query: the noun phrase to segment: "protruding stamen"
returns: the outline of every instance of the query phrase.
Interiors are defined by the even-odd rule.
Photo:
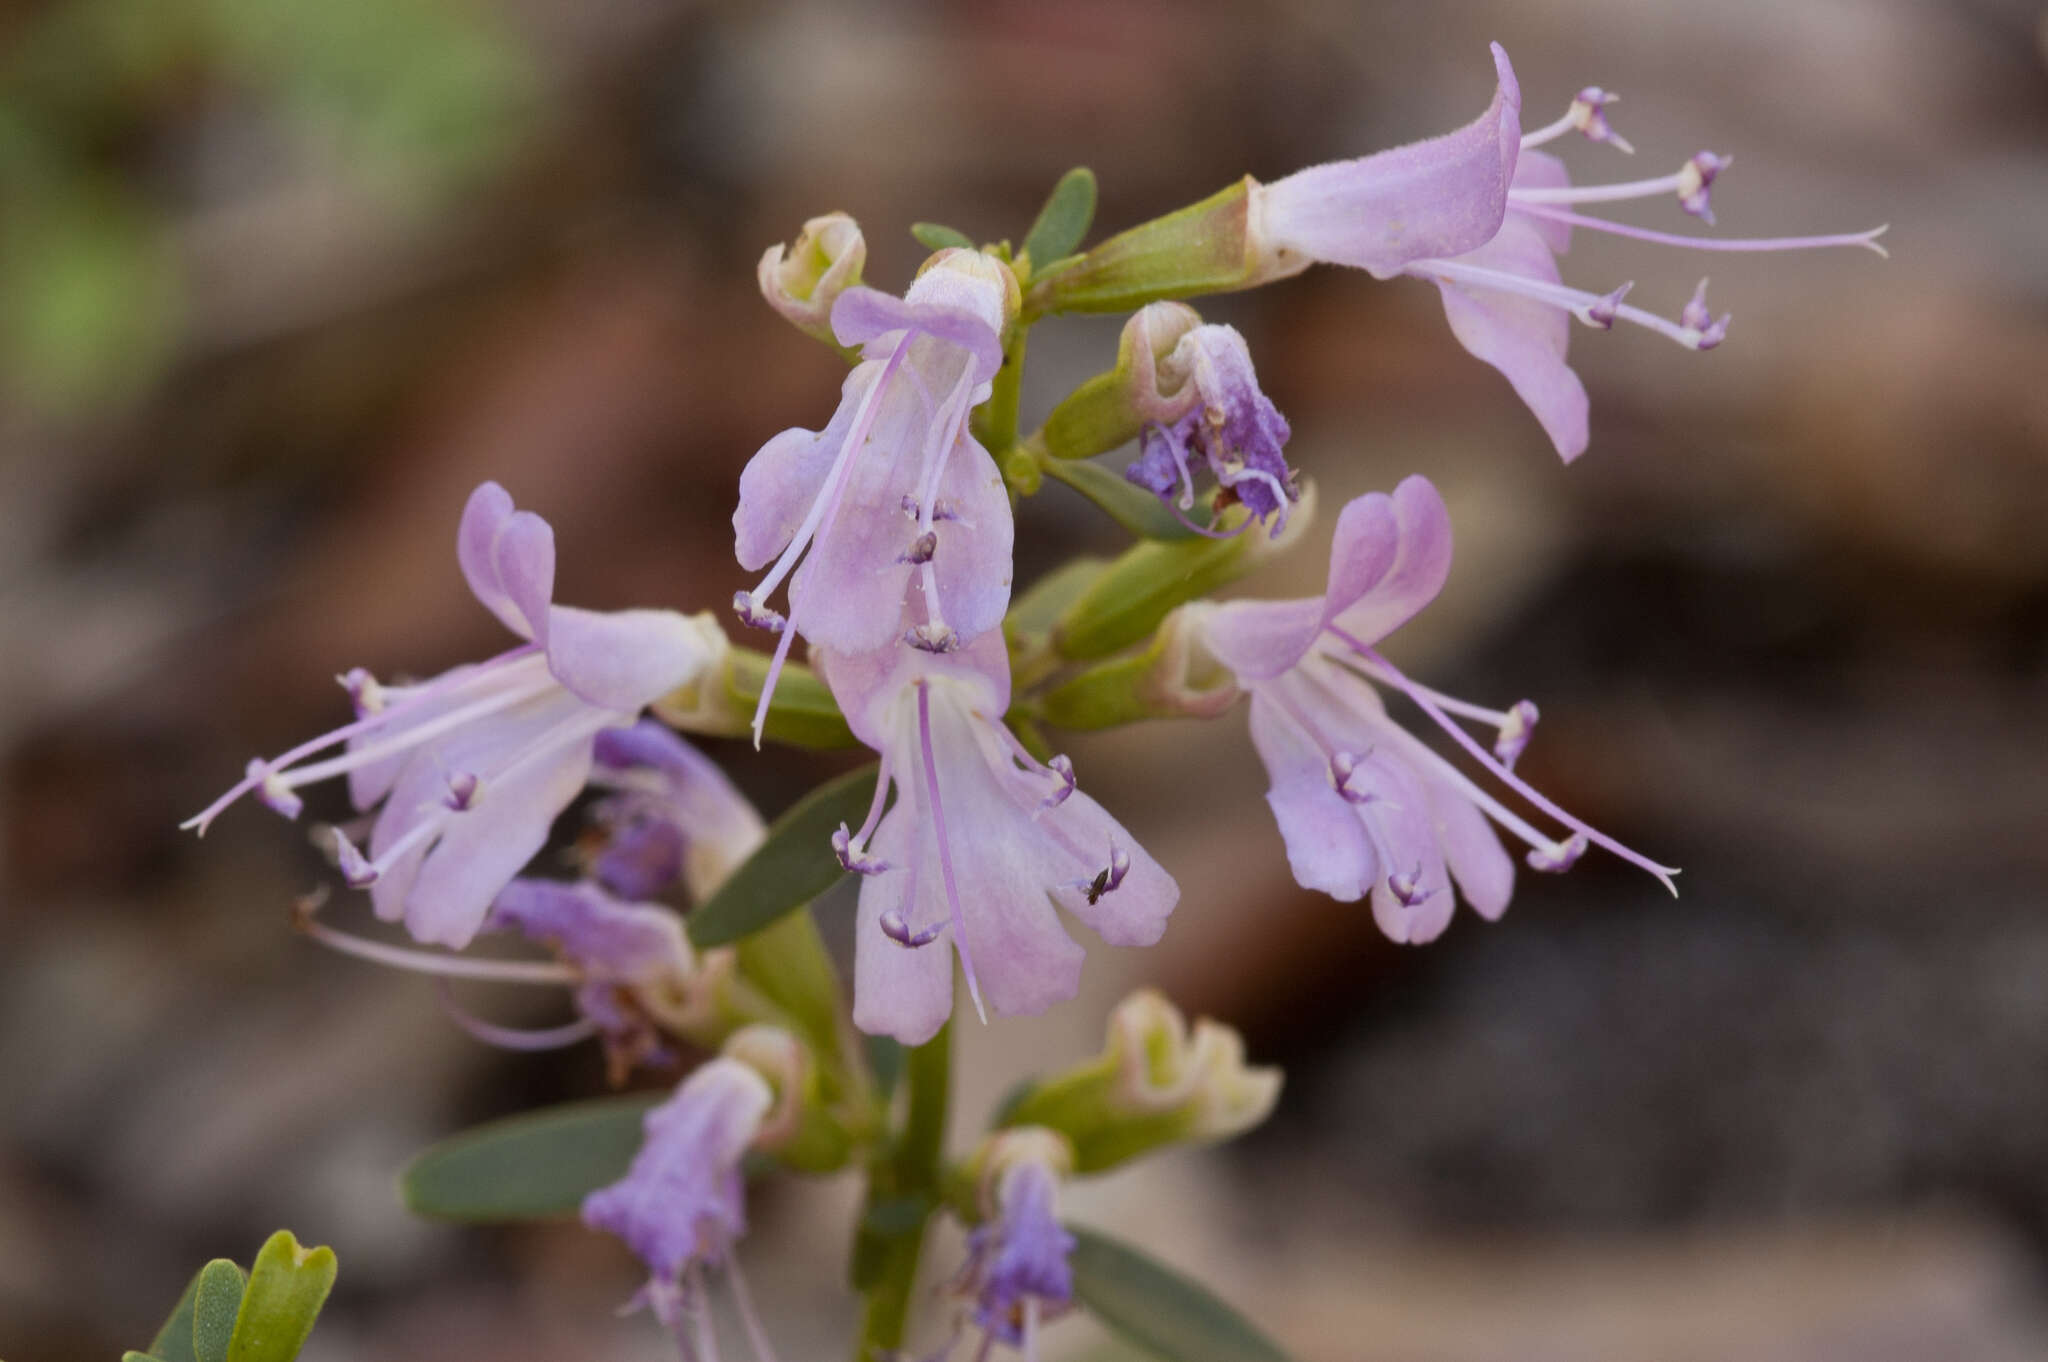
[[[481,787],[481,779],[476,772],[459,772],[450,776],[448,780],[448,792],[443,801],[446,807],[455,812],[467,811],[477,802]]]
[[[540,1052],[566,1048],[599,1034],[601,1027],[597,1020],[587,1017],[556,1027],[540,1029],[512,1028],[489,1022],[467,1011],[456,1002],[445,979],[436,979],[436,994],[445,1014],[462,1030],[473,1038],[496,1048],[524,1052]]]
[[[383,712],[388,698],[385,689],[366,668],[356,667],[335,678],[348,694],[358,720]]]
[[[1040,808],[1050,810],[1063,804],[1074,792],[1077,786],[1076,774],[1071,760],[1064,754],[1055,754],[1046,764],[1047,769],[1056,776],[1059,782],[1058,787],[1041,801]]]
[[[757,1362],[777,1362],[776,1355],[770,1344],[764,1327],[752,1299],[736,1257],[728,1257],[726,1264],[726,1278],[732,1289],[735,1311],[739,1317]]]
[[[948,626],[935,623],[926,623],[907,630],[902,640],[910,646],[924,652],[935,654],[945,654],[956,650],[961,642],[957,634]]]
[[[1602,296],[1536,278],[1454,260],[1431,259],[1414,262],[1406,272],[1422,278],[1474,287],[1527,298],[1580,315],[1602,301]],[[1626,303],[1612,304],[1614,318],[1654,331],[1690,349],[1709,348],[1720,340]]]
[[[935,531],[927,530],[914,539],[906,552],[896,560],[900,563],[922,565],[930,562],[934,556],[937,544],[937,536]]]
[[[281,774],[260,758],[253,758],[245,769],[245,779],[252,783],[257,796],[266,806],[290,820],[295,820],[303,810],[303,801],[294,793]]]
[[[1588,848],[1589,842],[1584,833],[1576,832],[1563,842],[1548,846],[1533,847],[1527,854],[1526,862],[1534,870],[1545,873],[1561,873],[1571,868]]]
[[[1537,706],[1530,700],[1522,699],[1510,708],[1500,723],[1493,749],[1495,755],[1506,769],[1511,770],[1533,736],[1533,730],[1540,717]]]
[[[475,979],[501,983],[558,987],[583,982],[583,975],[573,967],[558,962],[497,960],[411,949],[376,941],[337,930],[318,920],[317,915],[326,895],[317,893],[301,898],[294,907],[294,923],[300,931],[331,949],[398,969],[442,977]]]
[[[1715,321],[1706,304],[1706,295],[1709,279],[1702,278],[1690,299],[1680,311],[1680,323],[1690,338],[1688,342],[1694,349],[1703,351],[1717,347],[1725,338],[1733,313],[1725,313]]]
[[[921,754],[929,809],[937,842],[942,878],[948,901],[950,920],[955,932],[954,941],[970,993],[980,1019],[986,1025],[986,1014],[965,932],[963,911],[952,859],[932,740],[929,710],[929,681],[916,682]]]
[[[907,948],[920,948],[934,941],[945,929],[947,925],[944,921],[936,922],[921,930],[912,931],[899,911],[893,908],[884,911],[879,917],[879,926],[886,937]]]
[[[1612,128],[1604,113],[1605,107],[1619,100],[1620,96],[1596,86],[1588,86],[1581,90],[1572,103],[1567,115],[1574,127],[1592,142],[1609,144],[1626,154],[1633,154],[1634,147]]]
[[[867,854],[864,840],[858,843],[843,821],[831,836],[831,844],[838,862],[845,872],[863,875],[874,875],[890,869],[890,863]]]
[[[1725,238],[1667,233],[1582,214],[1551,204],[1517,201],[1510,204],[1514,211],[1575,227],[1612,234],[1639,241],[1687,249],[1729,253],[1757,253],[1852,247],[1867,249],[1887,259],[1890,253],[1876,240],[1888,230],[1888,223],[1861,232],[1773,238]]]
[[[782,613],[768,607],[757,604],[751,592],[743,590],[734,593],[733,608],[740,621],[750,627],[779,633],[786,627],[787,619]]]
[[[1676,187],[1682,209],[1712,226],[1715,222],[1710,200],[1711,187],[1718,175],[1732,163],[1732,156],[1724,157],[1703,149],[1690,159],[1678,174]]]
[[[1634,286],[1634,281],[1628,281],[1575,314],[1584,323],[1597,329],[1611,330],[1622,302]]]

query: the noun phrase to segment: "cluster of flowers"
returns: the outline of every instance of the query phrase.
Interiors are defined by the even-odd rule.
[[[733,601],[740,622],[776,636],[748,728],[759,745],[799,636],[852,734],[880,757],[868,816],[831,840],[841,867],[860,877],[851,1019],[861,1030],[918,1046],[952,1017],[955,957],[977,1013],[1032,1014],[1077,993],[1084,955],[1062,913],[1117,947],[1158,942],[1180,895],[1174,878],[1079,784],[1073,763],[1012,726],[1014,496],[1036,485],[1012,467],[1140,444],[1126,477],[1199,535],[1300,531],[1311,501],[1284,454],[1290,428],[1261,389],[1245,339],[1174,299],[1260,284],[1327,262],[1435,282],[1458,341],[1507,377],[1567,461],[1587,446],[1587,394],[1564,359],[1572,319],[1600,329],[1625,320],[1702,351],[1727,336],[1698,291],[1673,320],[1562,283],[1557,265],[1575,227],[1721,251],[1874,244],[1876,234],[1748,242],[1668,236],[1579,214],[1577,204],[1665,194],[1710,224],[1709,190],[1729,160],[1704,151],[1662,178],[1580,188],[1541,146],[1572,132],[1629,152],[1604,116],[1613,96],[1587,88],[1559,121],[1524,135],[1514,71],[1496,46],[1498,89],[1477,121],[1431,141],[1236,188],[1052,268],[999,251],[939,250],[901,298],[859,284],[866,246],[851,219],[831,214],[762,259],[759,280],[772,306],[855,361],[830,420],[771,438],[744,470],[734,522],[738,562],[762,578]],[[459,951],[482,931],[514,931],[552,948],[555,962],[490,961],[369,942],[310,919],[306,928],[344,950],[442,974],[571,987],[580,1018],[568,1027],[526,1034],[457,1014],[480,1037],[530,1047],[601,1036],[618,1074],[667,1054],[672,1038],[719,1051],[647,1119],[647,1139],[625,1180],[588,1198],[585,1219],[624,1238],[651,1270],[646,1299],[698,1354],[716,1355],[703,1286],[745,1229],[742,1155],[801,1144],[820,1076],[845,1060],[807,1045],[750,991],[729,947],[696,954],[664,897],[678,884],[700,902],[763,842],[763,823],[713,764],[646,711],[721,674],[734,649],[712,617],[645,609],[602,614],[553,603],[554,543],[548,524],[488,482],[471,496],[456,537],[460,566],[477,598],[523,641],[495,658],[413,685],[346,674],[355,722],[265,762],[191,822],[200,830],[245,793],[295,818],[303,785],[343,775],[367,829],[329,833],[338,874],[420,942]],[[1219,715],[1243,694],[1289,864],[1300,885],[1370,909],[1393,941],[1426,943],[1447,928],[1458,895],[1489,920],[1506,910],[1516,873],[1503,831],[1535,871],[1560,872],[1598,845],[1670,884],[1672,873],[1551,803],[1513,771],[1538,716],[1527,699],[1495,711],[1413,682],[1378,649],[1438,594],[1452,566],[1451,522],[1435,487],[1418,475],[1340,509],[1322,596],[1280,601],[1185,599],[1159,622],[1138,684],[1145,714]],[[963,1213],[975,1225],[960,1283],[983,1335],[1032,1350],[1041,1318],[1070,1304],[1069,1236],[1054,1214],[1059,1181],[1088,1165],[1088,1133],[1009,1125],[975,1155]],[[1145,1054],[1148,1034],[1180,1046],[1185,1082],[1162,1098],[1155,1069],[1125,1065],[1124,1102],[1187,1114],[1178,1138],[1219,1138],[1261,1119],[1275,1097],[1278,1075],[1246,1068],[1228,1031],[1200,1028],[1191,1042],[1163,1000],[1140,994],[1113,1021],[1111,1056]],[[1117,368],[1066,403],[1040,435],[990,451],[971,420],[1022,352],[1012,339],[1047,311],[1130,309]],[[587,788],[598,792],[576,882],[521,877],[565,809]],[[1403,694],[1494,782],[1491,790],[1388,717],[1380,689]],[[729,1273],[755,1351],[769,1354],[739,1275]],[[1518,795],[1556,830],[1516,814],[1496,791]]]

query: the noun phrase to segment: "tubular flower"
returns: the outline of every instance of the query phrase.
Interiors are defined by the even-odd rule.
[[[758,1320],[731,1250],[747,1229],[741,1159],[760,1134],[776,1098],[768,1080],[746,1063],[725,1056],[707,1062],[685,1079],[672,1096],[644,1118],[645,1141],[621,1181],[588,1194],[581,1207],[584,1224],[619,1237],[647,1267],[651,1278],[634,1303],[647,1306],[675,1333],[686,1357],[694,1362],[715,1362],[718,1352],[706,1294],[706,1272],[724,1270],[758,1357],[769,1356]]]
[[[941,252],[901,300],[868,288],[849,288],[832,308],[833,331],[842,345],[861,347],[864,360],[847,376],[839,408],[823,432],[792,428],[771,439],[743,472],[735,522],[737,559],[749,571],[769,568],[759,585],[734,599],[743,621],[782,633],[753,724],[757,741],[778,674],[796,633],[818,647],[861,653],[895,642],[898,616],[914,583],[926,621],[907,641],[929,651],[946,651],[998,625],[1009,599],[1013,526],[1007,494],[992,458],[967,431],[970,411],[987,398],[1002,357],[1002,332],[1016,305],[1016,282],[1006,265],[968,250]],[[790,581],[787,619],[766,605],[784,579]]]
[[[974,1299],[973,1321],[987,1340],[1020,1349],[1028,1360],[1037,1358],[1037,1336],[1042,1322],[1071,1307],[1073,1284],[1069,1260],[1077,1241],[1057,1220],[1058,1185],[1072,1167],[1064,1141],[1050,1131],[1028,1128],[1005,1132],[982,1178],[989,1217],[969,1234],[967,1259],[955,1289]]]
[[[993,631],[954,653],[938,656],[898,647],[862,655],[819,654],[818,661],[856,736],[882,756],[875,800],[861,829],[834,838],[845,867],[863,874],[856,928],[854,1021],[864,1030],[915,1045],[931,1038],[952,1013],[951,953],[932,945],[949,934],[978,1012],[1034,1014],[1077,993],[1084,951],[1065,932],[1056,909],[1065,909],[1114,946],[1151,945],[1159,939],[1178,896],[1177,884],[1106,811],[1075,787],[1072,765],[1062,756],[1041,765],[1001,721],[1010,695],[1004,639]],[[896,803],[883,813],[886,791],[894,786]]]
[[[1423,943],[1442,933],[1453,912],[1452,881],[1482,917],[1498,918],[1511,897],[1515,870],[1489,820],[1526,843],[1532,869],[1563,871],[1591,844],[1604,847],[1671,885],[1673,870],[1646,859],[1559,808],[1511,772],[1537,714],[1526,700],[1502,713],[1467,704],[1413,683],[1377,652],[1377,644],[1434,599],[1449,571],[1452,535],[1442,499],[1427,479],[1411,475],[1390,495],[1369,493],[1344,507],[1332,546],[1328,587],[1321,598],[1186,606],[1201,644],[1251,694],[1250,731],[1270,780],[1269,799],[1298,883],[1346,902],[1371,895],[1375,920],[1397,942]],[[1403,692],[1495,778],[1568,830],[1562,839],[1548,837],[1388,718],[1373,683]],[[1452,716],[1495,725],[1497,742],[1489,753]]]
[[[1258,283],[1288,277],[1320,262],[1362,268],[1381,279],[1395,277],[1417,259],[1457,255],[1477,248],[1493,237],[1503,222],[1520,139],[1521,92],[1506,52],[1496,43],[1491,46],[1498,79],[1494,98],[1478,119],[1452,133],[1360,158],[1315,166],[1251,190],[1249,225]]]
[[[1619,320],[1646,328],[1693,350],[1711,350],[1726,337],[1730,316],[1714,317],[1706,307],[1704,279],[1674,320],[1625,303],[1631,282],[1600,295],[1563,285],[1556,257],[1568,252],[1574,226],[1654,243],[1706,251],[1759,252],[1858,246],[1885,253],[1877,238],[1886,228],[1857,233],[1766,239],[1730,239],[1676,235],[1631,226],[1576,212],[1576,204],[1674,196],[1683,210],[1713,225],[1709,190],[1732,158],[1701,150],[1670,175],[1622,183],[1574,186],[1562,161],[1535,148],[1577,128],[1591,139],[1633,151],[1607,124],[1603,109],[1616,97],[1589,86],[1560,120],[1521,139],[1503,222],[1497,234],[1477,248],[1411,260],[1404,271],[1438,284],[1454,335],[1467,350],[1503,373],[1568,462],[1584,451],[1588,442],[1588,399],[1581,382],[1565,361],[1571,318],[1603,331]]]
[[[664,610],[596,612],[552,604],[555,555],[552,530],[537,514],[517,511],[503,487],[487,481],[469,497],[458,536],[458,560],[473,592],[524,643],[486,662],[464,666],[417,685],[381,685],[359,668],[340,678],[356,704],[357,720],[270,760],[252,760],[244,780],[183,826],[203,831],[222,810],[249,792],[289,818],[300,812],[299,787],[346,774],[353,804],[363,812],[379,805],[366,856],[337,832],[336,855],[346,882],[370,889],[378,916],[403,921],[416,939],[460,948],[474,936],[499,892],[543,844],[553,820],[585,784],[598,732],[630,723],[651,700],[690,680],[716,652],[714,623]],[[345,751],[318,762],[307,759],[337,744]]]
[[[765,828],[760,816],[713,762],[662,723],[644,719],[631,727],[606,730],[598,735],[591,785],[611,791],[589,810],[602,835],[600,847],[589,859],[589,873],[611,892],[635,900],[656,898],[680,878],[692,902],[703,903],[764,840]]]
[[[1243,336],[1230,326],[1203,324],[1184,333],[1169,354],[1157,364],[1154,391],[1141,405],[1147,418],[1138,458],[1126,471],[1126,479],[1158,496],[1183,519],[1196,502],[1191,456],[1205,460],[1229,500],[1242,503],[1258,521],[1271,521],[1275,537],[1284,529],[1289,507],[1300,495],[1282,451],[1291,433],[1287,422],[1261,389]]]

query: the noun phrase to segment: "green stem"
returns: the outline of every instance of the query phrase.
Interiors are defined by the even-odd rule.
[[[941,1164],[949,1109],[950,1069],[950,1023],[929,1042],[908,1052],[904,1080],[908,1095],[905,1127],[891,1155],[871,1164],[868,1209],[862,1234],[870,1239],[863,1247],[869,1257],[860,1330],[854,1354],[854,1362],[873,1362],[902,1346],[926,1227],[939,1202],[943,1172]],[[915,1206],[905,1226],[886,1223],[896,1209]]]

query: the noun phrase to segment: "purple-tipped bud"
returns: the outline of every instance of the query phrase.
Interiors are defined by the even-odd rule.
[[[961,642],[954,630],[942,624],[927,623],[910,628],[903,637],[903,641],[916,650],[934,654],[943,654],[952,652],[959,648]]]
[[[737,617],[748,626],[779,634],[786,625],[786,618],[781,612],[755,603],[751,592],[743,590],[734,593],[733,608]]]
[[[1606,330],[1611,329],[1624,299],[1634,286],[1634,281],[1628,281],[1582,309],[1576,314],[1582,322],[1597,329]]]
[[[1041,801],[1040,807],[1044,809],[1056,808],[1072,795],[1077,786],[1076,774],[1070,758],[1063,754],[1056,754],[1047,762],[1047,767],[1061,782],[1059,787]]]
[[[1619,100],[1619,96],[1594,85],[1581,90],[1573,101],[1568,114],[1573,126],[1592,142],[1609,144],[1628,155],[1634,152],[1633,146],[1612,128],[1604,114],[1605,107]]]
[[[265,805],[288,819],[296,820],[303,808],[303,800],[295,794],[282,777],[260,758],[251,759],[244,771],[247,779],[255,782],[255,794]]]
[[[460,812],[470,809],[476,802],[481,784],[479,776],[473,772],[460,772],[448,777],[448,792],[443,801],[449,809]]]
[[[378,880],[379,872],[375,865],[367,859],[347,836],[338,829],[332,831],[332,848],[336,865],[346,884],[353,888],[367,888]]]
[[[385,690],[367,669],[356,667],[335,678],[348,694],[358,719],[382,712],[387,702]]]
[[[1507,769],[1511,770],[1533,736],[1533,730],[1539,719],[1538,707],[1531,701],[1524,698],[1509,709],[1499,728],[1493,748],[1494,754]]]
[[[1588,838],[1582,833],[1576,832],[1563,842],[1552,846],[1532,849],[1527,855],[1526,862],[1534,870],[1545,873],[1561,873],[1570,869],[1589,847]]]
[[[1678,175],[1678,193],[1681,206],[1686,212],[1701,219],[1710,225],[1715,223],[1710,200],[1711,187],[1720,172],[1732,164],[1732,157],[1720,156],[1704,149],[1688,160]]]
[[[885,936],[905,947],[915,949],[929,944],[939,936],[947,924],[942,920],[916,932],[912,931],[900,912],[894,909],[889,909],[880,914],[879,925]]]
[[[927,530],[913,540],[907,551],[898,558],[898,562],[916,565],[922,565],[931,561],[936,551],[937,541],[936,531]]]
[[[831,844],[838,862],[846,872],[863,875],[878,874],[890,868],[888,862],[868,855],[864,848],[853,847],[851,832],[843,821],[831,836]]]

